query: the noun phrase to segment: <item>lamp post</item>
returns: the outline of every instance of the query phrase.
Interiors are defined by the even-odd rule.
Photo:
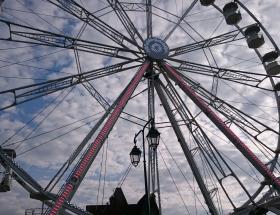
[[[150,215],[150,206],[148,189],[147,178],[146,162],[145,153],[145,139],[144,132],[146,127],[150,124],[151,124],[151,127],[148,133],[147,137],[150,147],[153,147],[155,150],[158,145],[159,141],[159,137],[160,133],[156,130],[154,123],[154,119],[152,118],[150,118],[148,122],[144,125],[142,130],[141,130],[136,134],[135,135],[134,140],[134,144],[135,144],[131,152],[130,153],[131,163],[136,167],[140,161],[141,154],[141,150],[136,146],[137,138],[140,134],[142,134],[143,154],[144,174],[145,188],[146,202],[147,200],[146,214]]]

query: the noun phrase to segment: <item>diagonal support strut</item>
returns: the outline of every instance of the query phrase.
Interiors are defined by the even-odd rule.
[[[126,89],[123,95],[120,99],[112,113],[106,122],[94,141],[83,155],[80,163],[77,167],[71,174],[69,178],[63,186],[59,193],[57,198],[52,208],[45,213],[49,215],[54,215],[58,214],[64,203],[68,200],[79,181],[85,175],[87,171],[86,171],[92,163],[94,159],[97,155],[102,145],[112,129],[119,117],[121,113],[137,86],[141,80],[144,74],[150,65],[150,61],[146,61],[139,70]]]
[[[172,67],[165,63],[160,64],[164,69],[167,74],[190,98],[206,115],[219,129],[234,145],[248,160],[264,177],[265,179],[269,180],[272,185],[280,192],[280,179],[275,176],[264,163],[260,160],[238,136],[225,124],[215,112],[211,110],[203,100],[203,99],[199,97],[191,87],[181,78],[179,73]]]
[[[216,208],[210,195],[210,193],[207,188],[200,173],[196,163],[192,155],[192,153],[187,144],[184,137],[182,132],[176,120],[168,102],[160,85],[162,83],[158,78],[155,83],[155,87],[161,102],[170,121],[176,135],[187,160],[196,180],[205,200],[211,214],[214,215],[218,215],[217,209]]]

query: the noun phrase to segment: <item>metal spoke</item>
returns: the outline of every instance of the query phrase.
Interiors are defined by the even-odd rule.
[[[147,22],[146,27],[147,25],[147,38],[149,38],[153,36],[152,29],[152,7],[151,0],[146,0],[146,18]]]
[[[192,73],[206,76],[213,77],[240,84],[265,90],[270,91],[274,91],[273,89],[260,86],[262,83],[270,77],[276,78],[280,78],[278,76],[274,75],[270,75],[251,72],[245,71],[214,67],[202,64],[185,61],[181,60],[173,59],[170,58],[169,60],[179,63],[179,66],[175,66],[174,69],[175,68],[183,74]]]
[[[111,7],[117,15],[120,20],[125,28],[129,34],[132,40],[137,44],[136,37],[137,36],[143,43],[144,41],[142,37],[134,25],[130,18],[127,14],[122,5],[118,0],[107,0]]]
[[[68,13],[72,15],[91,26],[99,32],[112,40],[123,47],[127,48],[127,46],[125,42],[133,45],[139,48],[142,48],[134,41],[128,38],[104,22],[99,18],[93,14],[88,11],[83,7],[73,0],[45,0],[55,5],[63,10]]]
[[[187,8],[183,15],[182,15],[176,24],[172,29],[166,36],[164,39],[164,41],[167,41],[168,39],[172,34],[178,27],[184,19],[192,9],[198,1],[199,0],[194,0],[191,5]]]
[[[0,111],[28,101],[47,95],[72,86],[103,77],[138,67],[140,65],[131,65],[125,68],[125,66],[134,62],[133,60],[125,62],[117,64],[86,72],[65,77],[47,81],[36,84],[29,85],[16,88],[0,92],[0,95],[4,97],[8,96],[12,98],[12,102],[10,104],[6,104],[5,106],[0,108]],[[100,98],[96,95],[98,100]]]
[[[3,40],[23,43],[39,45],[69,49],[75,49],[81,51],[102,55],[124,59],[132,59],[130,58],[119,54],[122,53],[140,53],[126,48],[122,48],[104,44],[88,41],[66,36],[61,34],[58,34],[30,27],[18,24],[8,21],[0,19],[0,22],[6,24],[8,28],[9,32],[9,38],[0,38],[0,40]]]
[[[188,53],[194,51],[218,45],[224,44],[235,41],[239,40],[244,39],[244,37],[239,30],[235,30],[233,31],[204,40],[197,42],[185,45],[171,49],[170,48],[170,52],[169,57],[172,57]],[[240,37],[237,36],[241,35],[240,36]],[[241,28],[244,29],[246,28]]]

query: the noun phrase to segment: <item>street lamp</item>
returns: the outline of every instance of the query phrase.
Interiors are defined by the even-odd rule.
[[[156,149],[159,144],[160,137],[160,133],[158,131],[154,126],[154,124],[152,124],[152,126],[149,131],[147,136],[146,136],[149,143],[149,145],[152,149]]]
[[[146,215],[150,215],[150,206],[148,189],[147,180],[146,160],[145,155],[145,140],[144,131],[148,124],[151,124],[151,127],[148,133],[147,137],[148,143],[149,141],[149,146],[153,148],[154,149],[156,149],[159,143],[159,140],[160,134],[157,130],[154,125],[154,120],[153,118],[149,118],[151,119],[144,125],[142,130],[140,130],[136,135],[135,133],[134,142],[134,146],[130,153],[130,156],[132,165],[136,167],[139,164],[141,155],[141,151],[136,145],[138,135],[142,134],[143,154],[144,171],[145,189],[145,194],[147,201]]]
[[[130,153],[130,157],[132,165],[136,167],[139,163],[140,161],[141,154],[141,150],[136,146],[136,142],[135,141],[135,146],[133,148]]]

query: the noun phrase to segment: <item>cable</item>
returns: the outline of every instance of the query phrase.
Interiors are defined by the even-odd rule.
[[[65,19],[69,20],[73,20],[73,18],[69,17],[56,16],[54,15],[47,14],[35,12],[34,11],[32,12],[23,10],[15,9],[7,7],[3,7],[3,9],[8,10],[20,12],[25,13],[31,13],[36,14],[42,16],[47,16],[55,18]]]
[[[22,61],[12,63],[7,65],[1,66],[0,65],[0,69],[8,67],[15,65],[20,65],[20,63],[28,62],[29,61],[38,60],[44,57],[59,53],[60,52],[65,51],[65,49],[61,49],[61,50],[56,51],[45,54],[40,56],[27,59],[26,59]]]
[[[181,194],[177,184],[176,183],[172,175],[170,170],[167,165],[164,159],[160,150],[157,151],[159,152],[161,157],[168,172],[172,180],[172,181],[176,188],[178,194],[181,200],[182,201],[185,208],[188,214],[191,215],[189,210]]]
[[[102,112],[99,112],[90,116],[80,119],[65,125],[58,127],[42,133],[26,138],[15,142],[10,144],[4,145],[7,147],[11,145],[19,143],[25,141],[39,137],[45,135],[63,128],[65,128],[72,125],[82,121],[90,118],[100,114],[103,113],[104,113],[104,111],[100,111]],[[93,121],[90,122],[92,122],[96,120],[95,118]]]
[[[132,166],[132,164],[129,164],[129,165],[126,170],[125,173],[121,179],[118,183],[117,187],[122,187],[122,186],[126,179],[131,170]]]
[[[43,123],[56,109],[66,98],[75,87],[75,86],[71,88],[70,89],[64,96],[53,108],[53,109],[48,112],[46,116],[43,117],[43,119],[41,119],[41,121],[37,123],[35,127],[27,134],[25,138],[29,138]],[[22,143],[20,143],[14,148],[17,149],[23,144]],[[61,94],[62,95],[66,90],[63,90]]]
[[[20,65],[20,66],[32,68],[37,69],[43,70],[51,72],[57,73],[57,71],[45,68],[33,66],[19,63],[16,63],[16,65]],[[8,63],[10,64],[14,64],[14,62],[9,61],[1,59],[0,60],[2,62]],[[72,73],[71,73],[60,71],[60,73],[63,73],[68,75],[72,75]]]
[[[25,45],[27,46],[22,46],[7,48],[0,48],[1,51],[13,50],[14,49],[28,48],[32,48],[40,45]]]
[[[33,150],[44,145],[53,141],[60,138],[60,137],[65,136],[65,135],[70,133],[83,127],[84,126],[89,125],[91,125],[89,124],[93,122],[88,122],[84,124],[69,131],[56,137],[44,142],[40,143],[40,144],[28,149],[27,150],[22,152],[18,154],[17,153],[17,157],[19,157],[24,154]],[[96,118],[94,121],[97,120]]]
[[[224,101],[229,102],[240,104],[250,105],[254,105],[255,106],[254,104],[242,102],[228,100],[224,100]],[[277,108],[279,107],[274,106],[261,105],[257,105],[261,107],[274,108],[272,109]]]
[[[18,134],[32,122],[38,117],[39,117],[41,113],[42,113],[56,101],[63,92],[63,91],[52,100],[38,113],[30,120],[26,123],[12,135],[8,138],[2,143],[1,142],[1,146],[2,146],[8,142],[14,137]],[[9,145],[11,145],[10,143]]]
[[[262,109],[256,104],[246,97],[240,92],[236,90],[236,89],[226,82],[222,80],[220,81],[222,82],[230,88],[239,95],[246,100],[251,104],[253,105],[262,112],[268,116],[272,117],[270,118],[277,121],[278,120],[273,117],[270,116],[272,115],[268,113]]]
[[[22,1],[16,0],[17,2],[30,11],[35,15],[48,24],[59,32],[63,34],[65,33],[59,29],[49,22],[36,13],[31,9],[26,7],[26,5],[21,2]]]
[[[184,178],[192,191],[195,197],[196,197],[200,204],[208,215],[208,212],[204,206],[203,205],[201,201],[198,197],[198,196],[195,191],[195,190],[191,185],[188,180],[183,171],[180,167],[178,163],[174,158],[171,152],[167,146],[165,142],[162,137],[160,139],[168,153],[171,158],[175,164],[176,166],[179,170],[181,174]]]
[[[246,170],[242,169],[239,165],[232,160],[226,155],[222,152],[220,152],[221,154],[235,165],[244,173],[251,178],[257,182],[259,182],[256,179],[249,174],[248,174]],[[210,131],[208,128],[202,125],[200,125],[200,126],[213,135],[222,141],[227,144],[228,144],[230,143],[226,140],[222,138],[215,132]]]

